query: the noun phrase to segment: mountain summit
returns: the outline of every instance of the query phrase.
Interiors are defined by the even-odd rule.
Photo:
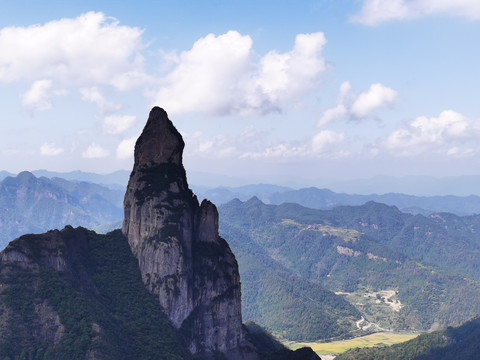
[[[228,358],[255,358],[255,351],[245,339],[245,331],[242,324],[240,279],[237,262],[228,244],[218,233],[218,213],[215,205],[206,200],[200,204],[188,186],[182,160],[184,141],[162,108],[155,107],[151,111],[146,125],[135,146],[135,161],[126,192],[124,202],[125,215],[122,230],[132,250],[138,261],[144,284],[151,293],[156,295],[163,309],[174,326],[184,334],[190,351],[194,354],[224,353]]]

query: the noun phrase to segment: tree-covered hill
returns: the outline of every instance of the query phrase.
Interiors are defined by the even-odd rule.
[[[223,223],[222,228],[222,235],[229,239],[229,243],[236,255],[242,280],[242,310],[243,318],[247,321],[254,321],[274,331],[283,337],[292,340],[315,340],[323,338],[327,338],[351,336],[356,330],[355,322],[361,317],[360,312],[342,297],[335,294],[316,283],[309,281],[293,272],[271,257],[249,237],[249,233],[241,228]]]
[[[56,230],[40,235],[26,235],[13,242],[3,251],[0,272],[0,305],[2,312],[0,319],[0,358],[21,359],[157,359],[187,359],[191,357],[154,297],[148,293],[143,285],[136,260],[132,255],[127,242],[120,231],[99,235],[85,229],[68,227],[61,231]]]
[[[402,213],[397,208],[371,202],[359,207],[339,207],[328,211],[305,208],[297,204],[267,205],[255,198],[245,202],[235,200],[220,207],[220,229],[224,236],[231,239],[232,250],[238,255],[242,278],[248,281],[250,273],[257,273],[259,265],[273,262],[294,274],[298,279],[342,294],[364,316],[366,323],[357,324],[357,328],[375,329],[371,324],[376,324],[377,328],[421,330],[436,329],[450,325],[457,325],[480,313],[480,282],[467,276],[476,272],[478,247],[474,235],[468,238],[468,227],[460,225],[464,219],[453,215],[441,217],[449,224],[439,224],[439,217],[427,217]],[[253,282],[244,284],[256,289],[256,307],[271,300],[261,292],[273,284]],[[275,331],[279,327],[269,327],[258,318],[258,322]],[[271,272],[276,266],[267,265]],[[455,222],[458,230],[452,229]]]

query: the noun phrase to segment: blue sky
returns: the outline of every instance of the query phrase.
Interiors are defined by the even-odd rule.
[[[246,183],[262,182],[316,186],[327,180],[365,178],[380,175],[402,176],[407,175],[451,176],[480,173],[480,107],[480,2],[473,0],[357,0],[265,1],[81,1],[7,1],[0,2],[0,168],[13,172],[43,168],[59,172],[77,170],[103,173],[132,168],[133,143],[143,128],[151,106],[164,107],[186,141],[184,160],[187,171],[226,175],[242,179]]]

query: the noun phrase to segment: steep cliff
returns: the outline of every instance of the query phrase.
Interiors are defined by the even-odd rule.
[[[135,146],[135,161],[124,200],[125,215],[122,231],[127,238],[133,253],[137,258],[144,283],[149,291],[157,296],[162,307],[174,326],[182,332],[192,353],[209,355],[219,351],[231,359],[239,358],[246,359],[256,357],[254,349],[246,340],[245,330],[242,326],[240,280],[237,263],[228,243],[218,235],[218,213],[215,205],[206,200],[200,204],[188,186],[182,160],[184,141],[162,108],[155,107],[151,111],[146,125]]]

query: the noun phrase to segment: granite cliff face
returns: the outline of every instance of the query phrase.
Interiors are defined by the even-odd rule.
[[[184,336],[192,354],[212,354],[219,351],[232,359],[239,358],[245,359],[257,357],[252,347],[245,339],[245,331],[242,325],[240,282],[237,262],[228,244],[218,233],[218,213],[215,205],[206,200],[200,204],[188,186],[182,160],[184,145],[183,139],[171,122],[163,109],[155,107],[151,111],[146,125],[135,146],[135,161],[124,200],[125,215],[122,229],[139,264],[144,284],[150,292],[156,295],[163,309],[173,324]]]

